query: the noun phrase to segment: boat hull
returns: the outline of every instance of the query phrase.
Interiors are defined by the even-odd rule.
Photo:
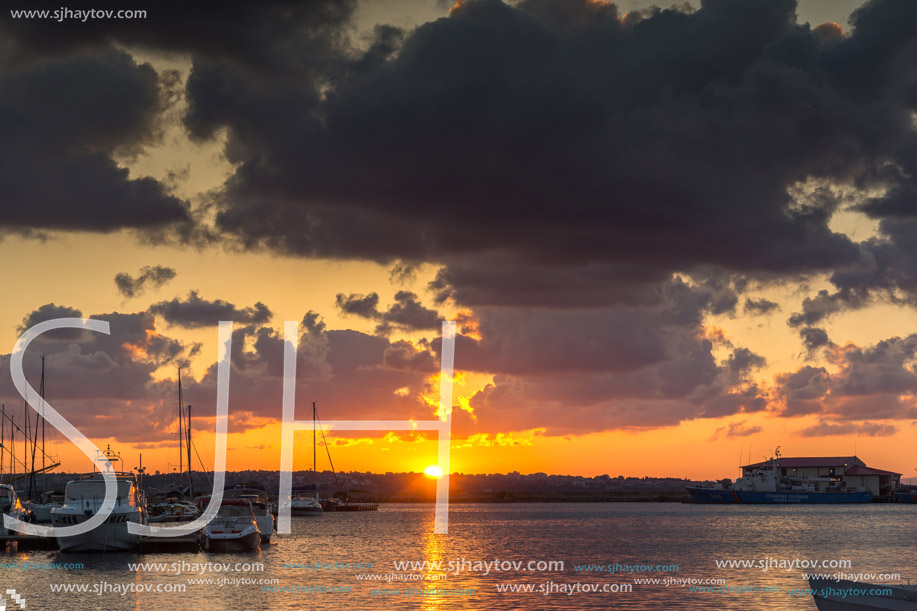
[[[292,516],[319,517],[323,515],[323,509],[320,507],[291,507],[290,511]]]
[[[60,504],[50,503],[42,503],[40,504],[29,504],[28,507],[32,514],[36,523],[51,523],[51,509],[60,507]]]
[[[270,543],[271,537],[273,533],[275,525],[273,516],[268,511],[265,514],[256,516],[256,522],[261,533],[261,543]]]
[[[771,492],[741,491],[688,487],[693,503],[708,504],[835,504],[868,503],[873,502],[873,495],[870,491],[852,492],[813,492],[791,491]]]
[[[917,611],[917,590],[889,584],[875,584],[845,580],[835,580],[816,578],[810,578],[809,583],[816,606],[820,611]],[[879,595],[870,595],[866,593],[876,589],[886,589],[890,591]]]
[[[898,502],[914,504],[917,503],[917,492],[897,492],[896,495]]]
[[[130,514],[112,514],[106,522],[88,532],[73,536],[57,538],[58,546],[61,552],[77,553],[90,552],[106,552],[135,551],[139,546],[142,536],[135,534],[129,533],[127,529],[127,522],[140,523],[140,512]],[[58,514],[54,512],[52,523],[56,526],[71,526],[71,523],[65,523],[61,521]],[[84,518],[75,523],[84,522]]]
[[[235,553],[253,551],[259,548],[261,541],[261,532],[253,531],[241,536],[229,538],[210,536],[205,534],[205,539],[204,544],[207,551],[218,553]]]

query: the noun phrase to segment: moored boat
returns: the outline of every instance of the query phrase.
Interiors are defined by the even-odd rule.
[[[86,533],[57,538],[59,549],[63,552],[107,552],[136,550],[142,536],[128,532],[128,523],[147,524],[145,504],[133,473],[110,471],[116,478],[117,496],[114,508],[104,523]],[[103,473],[98,472],[84,475],[81,479],[71,481],[66,486],[63,505],[50,510],[52,525],[56,527],[74,526],[90,519],[101,507],[105,498],[106,486]],[[104,453],[110,464],[119,462],[120,458],[109,449]]]
[[[251,551],[258,549],[261,542],[261,536],[250,501],[246,499],[223,499],[217,514],[205,528],[202,533],[204,550],[221,553],[231,553]],[[198,499],[199,504],[205,505],[210,502],[208,496]]]
[[[224,499],[239,499],[248,500],[251,504],[257,525],[261,534],[261,542],[269,544],[275,528],[275,521],[267,495],[265,491],[257,488],[238,486],[237,487],[224,491]]]
[[[319,494],[317,490],[301,490],[293,494],[290,504],[292,516],[305,516],[318,517],[323,515],[323,509],[319,498]]]
[[[833,477],[792,477],[783,474],[780,469],[780,453],[778,447],[774,458],[770,459],[768,467],[755,470],[737,479],[734,484],[723,483],[712,486],[689,486],[687,489],[694,503],[705,504],[817,504],[869,503],[875,500],[872,491],[864,488],[852,489],[847,488],[846,482]]]
[[[167,502],[165,503],[158,503],[151,506],[148,519],[149,523],[176,522],[183,522],[195,520],[199,515],[199,511],[195,506],[187,502]]]
[[[917,611],[917,586],[896,584],[876,584],[846,580],[839,580],[809,577],[808,581],[817,609],[823,611]]]
[[[41,493],[38,501],[25,503],[24,507],[31,515],[35,523],[51,523],[51,510],[62,506],[64,495],[59,491],[46,491]]]
[[[30,517],[29,513],[23,506],[17,494],[11,485],[0,485],[0,514],[4,515],[8,515],[12,518],[24,521],[30,521]],[[8,529],[0,522],[0,534],[5,535],[18,534]]]

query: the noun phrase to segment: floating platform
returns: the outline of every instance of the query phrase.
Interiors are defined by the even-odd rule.
[[[144,537],[141,541],[139,551],[142,553],[169,553],[192,552],[198,552],[200,548],[199,540],[197,534],[184,536],[174,537]]]
[[[334,505],[333,511],[338,512],[372,511],[377,511],[379,507],[379,503],[342,503]]]

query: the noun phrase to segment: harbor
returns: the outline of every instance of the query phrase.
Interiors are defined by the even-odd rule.
[[[917,494],[901,486],[901,474],[867,466],[858,456],[838,457],[781,457],[779,446],[769,460],[742,466],[742,475],[734,483],[726,478],[711,485],[687,487],[692,502],[703,504],[853,504],[879,502],[914,502]]]

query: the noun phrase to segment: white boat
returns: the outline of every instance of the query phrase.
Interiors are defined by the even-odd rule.
[[[291,500],[291,516],[313,516],[315,517],[323,515],[323,510],[319,498],[318,490],[314,491],[301,491],[296,493]]]
[[[261,534],[250,502],[246,499],[223,499],[217,514],[204,529],[202,535],[204,549],[211,552],[228,553],[251,551],[258,549],[261,542]],[[198,501],[205,505],[209,502],[209,498],[203,498]]]
[[[808,580],[817,609],[823,611],[917,611],[917,586],[894,584],[876,584],[843,580],[839,580],[810,577]]]
[[[274,517],[271,512],[271,506],[268,500],[267,494],[262,490],[255,488],[241,487],[237,487],[224,491],[224,499],[241,499],[248,500],[251,504],[253,511],[261,536],[261,542],[266,543],[270,543],[271,537],[275,529],[275,522]]]
[[[36,523],[51,523],[51,510],[62,506],[64,496],[58,491],[42,492],[38,501],[24,503],[23,506],[27,512],[31,514],[32,520]]]
[[[0,485],[0,514],[9,515],[10,517],[24,521],[29,521],[29,514],[24,508],[13,487],[6,485]],[[0,533],[5,536],[19,534],[6,528],[0,522]]]
[[[145,504],[133,473],[112,471],[116,478],[117,496],[114,508],[104,523],[88,532],[77,535],[57,538],[59,549],[63,552],[106,552],[135,550],[139,545],[142,536],[128,532],[128,523],[147,524]],[[85,522],[99,510],[104,502],[106,486],[103,473],[85,474],[81,479],[69,482],[66,487],[63,506],[51,509],[51,524],[56,527],[72,526]],[[121,460],[108,448],[104,455],[113,463]]]
[[[186,501],[175,501],[155,504],[150,507],[148,519],[148,523],[177,522],[191,521],[197,518],[200,514],[197,508],[192,504]]]
[[[60,503],[47,502],[49,503],[27,503],[25,507],[32,517],[32,521],[36,523],[51,523],[51,510],[58,507],[62,507]]]

